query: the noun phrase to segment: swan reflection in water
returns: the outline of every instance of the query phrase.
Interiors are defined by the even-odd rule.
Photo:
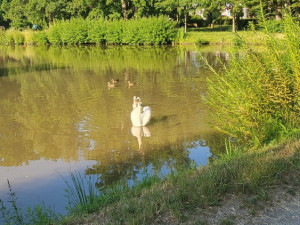
[[[141,150],[142,144],[142,137],[150,137],[151,135],[150,131],[149,130],[146,126],[150,120],[151,118],[151,108],[148,106],[143,107],[140,97],[133,96],[133,101],[133,106],[132,104],[133,109],[131,113],[131,119],[133,127],[131,129],[132,135],[138,138],[139,150]]]
[[[150,137],[151,135],[150,130],[146,127],[134,127],[134,125],[131,129],[131,131],[132,135],[136,137],[138,141],[139,149],[140,150],[142,150],[142,137]]]

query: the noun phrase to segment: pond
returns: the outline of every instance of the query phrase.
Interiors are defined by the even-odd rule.
[[[207,89],[206,78],[211,74],[198,54],[202,54],[215,69],[221,68],[217,55],[224,61],[228,60],[228,54],[218,47],[196,49],[192,46],[136,47],[126,46],[38,47],[17,47],[1,47],[0,58],[0,198],[6,200],[8,196],[8,180],[17,196],[20,207],[34,206],[43,202],[60,214],[66,213],[67,200],[65,196],[66,181],[70,181],[70,172],[77,172],[86,178],[91,176],[97,187],[103,187],[119,182],[131,185],[148,175],[166,175],[177,168],[191,164],[205,165],[223,149],[224,137],[209,126],[209,112],[202,99]],[[133,96],[139,96],[144,104],[152,108],[152,118],[150,124],[143,128],[132,127],[130,117]],[[108,88],[107,84],[113,79],[120,79],[114,88]],[[135,86],[129,86],[127,81],[139,83]]]

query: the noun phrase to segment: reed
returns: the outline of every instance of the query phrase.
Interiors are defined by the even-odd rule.
[[[214,73],[208,80],[208,84],[209,88],[207,96],[204,97],[205,102],[209,105],[214,122],[213,125],[216,129],[220,130],[236,138],[241,142],[249,146],[257,146],[280,140],[285,137],[296,135],[299,131],[300,117],[299,119],[300,110],[299,106],[300,102],[300,50],[300,30],[299,25],[294,22],[291,16],[287,15],[283,21],[285,29],[285,40],[284,45],[268,32],[267,25],[266,30],[268,37],[264,45],[264,51],[260,53],[254,52],[249,45],[246,54],[242,55],[237,52],[231,55],[230,66],[224,65],[224,73],[220,73],[209,66]]]
[[[0,218],[5,225],[41,225],[52,224],[59,221],[59,215],[55,214],[54,211],[47,207],[42,202],[42,206],[38,205],[32,210],[29,206],[26,211],[21,209],[18,203],[18,198],[11,185],[8,179],[8,200],[6,201],[0,199]]]
[[[91,178],[86,182],[83,178],[79,173],[71,173],[70,175],[71,179],[71,183],[65,180],[66,186],[67,184],[66,194],[67,200],[68,198],[69,205],[68,209],[70,213],[90,213],[96,211],[97,208],[98,210],[97,200],[98,192],[96,188],[91,180]]]

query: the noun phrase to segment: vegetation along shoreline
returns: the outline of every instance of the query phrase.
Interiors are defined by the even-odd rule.
[[[253,15],[260,16],[259,22],[250,21],[244,28],[249,30],[232,32],[239,17],[237,7],[232,8],[232,20],[225,19],[227,23],[234,23],[227,26],[221,18],[213,14],[220,11],[218,2],[213,4],[214,12],[208,12],[209,24],[201,28],[187,29],[189,13],[192,8],[192,2],[184,0],[185,4],[175,7],[171,19],[164,13],[147,14],[138,7],[129,11],[130,4],[122,4],[107,12],[103,10],[101,19],[92,17],[98,10],[78,13],[77,18],[69,12],[68,16],[56,20],[47,10],[48,16],[33,20],[31,14],[22,17],[26,21],[14,20],[8,8],[10,1],[2,1],[1,10],[7,9],[1,20],[11,21],[11,29],[0,31],[0,43],[4,45],[10,44],[65,45],[95,44],[158,45],[175,43],[222,44],[231,44],[237,47],[233,49],[229,65],[223,65],[222,71],[217,71],[211,67],[205,58],[201,58],[211,70],[211,76],[207,79],[208,90],[203,99],[210,111],[213,119],[212,126],[227,135],[225,151],[205,167],[197,168],[191,166],[170,174],[166,177],[148,176],[132,187],[117,184],[99,191],[91,181],[87,182],[78,173],[71,174],[72,183],[66,183],[67,187],[66,194],[69,199],[69,214],[65,216],[58,215],[46,206],[38,206],[25,212],[18,208],[16,194],[9,185],[9,190],[11,207],[6,207],[6,203],[0,200],[0,216],[4,223],[17,225],[30,224],[214,224],[239,224],[242,218],[230,211],[219,219],[214,219],[209,211],[228,203],[228,208],[233,208],[229,203],[233,198],[238,198],[241,208],[245,208],[249,219],[243,223],[256,223],[251,218],[256,216],[273,197],[280,199],[283,192],[290,202],[299,200],[300,170],[300,47],[299,6],[288,0],[286,11],[273,11],[262,1],[253,10]],[[262,48],[262,52],[255,52],[249,44],[257,44]],[[31,25],[41,23],[41,30],[31,30]],[[269,22],[269,16],[273,13],[279,22]],[[296,224],[298,217],[288,219],[289,224]],[[167,11],[168,7],[161,5],[162,11]],[[275,189],[278,196],[271,195]],[[243,48],[243,55],[239,54]]]

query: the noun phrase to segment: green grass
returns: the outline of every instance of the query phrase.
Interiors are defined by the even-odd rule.
[[[106,224],[148,224],[154,221],[158,216],[170,215],[179,222],[183,222],[186,218],[183,214],[197,207],[203,208],[218,204],[226,194],[233,193],[239,193],[256,196],[254,199],[264,200],[270,188],[282,182],[287,175],[292,174],[299,174],[300,164],[299,158],[300,154],[300,142],[296,141],[267,148],[254,152],[244,152],[226,159],[219,159],[207,166],[199,169],[190,169],[181,171],[176,174],[171,175],[161,181],[147,182],[146,188],[139,185],[131,189],[119,189],[117,193],[113,191],[114,200],[106,202],[100,210],[101,217],[96,218]],[[95,216],[77,215],[66,217],[61,224],[79,224],[85,221],[91,222],[95,220]],[[224,224],[228,224],[232,221],[223,220]],[[106,199],[111,195],[109,190]]]
[[[187,32],[186,37],[185,39],[180,42],[183,43],[197,43],[198,40],[206,40],[211,44],[221,44],[234,45],[234,40],[236,36],[234,32],[228,31],[207,31],[191,30]],[[237,32],[240,36],[244,37],[247,43],[255,45],[256,44],[260,44],[265,40],[266,36],[262,31],[259,31],[254,33],[251,31],[239,31]]]
[[[44,206],[38,206],[25,212],[18,209],[17,198],[9,185],[11,209],[7,208],[1,200],[1,218],[8,224],[40,224],[80,224],[97,222],[101,224],[151,224],[156,218],[168,215],[172,217],[172,221],[184,222],[188,219],[187,214],[197,208],[203,208],[218,205],[227,194],[241,194],[247,197],[250,206],[258,202],[268,200],[270,190],[277,185],[284,185],[286,181],[292,180],[295,188],[289,186],[290,193],[297,189],[299,184],[300,158],[300,140],[295,139],[253,151],[242,151],[234,149],[227,142],[226,156],[214,160],[207,166],[200,168],[193,168],[183,169],[164,178],[152,177],[147,177],[132,187],[125,186],[120,184],[101,190],[100,194],[95,192],[93,181],[85,182],[82,177],[77,174],[72,174],[72,183],[68,184],[68,191],[71,201],[69,215],[58,220],[59,216],[55,214]],[[232,218],[222,219],[221,224],[232,224]]]
[[[243,38],[247,44],[256,45],[262,45],[268,36],[263,29],[255,30],[257,31],[245,30],[232,32],[232,26],[221,26],[221,31],[218,25],[213,28],[206,27],[196,28],[189,28],[185,34],[185,38],[181,38],[180,41],[181,44],[187,44],[196,43],[200,40],[205,40],[212,45],[216,44],[229,45],[234,45],[235,43],[236,33]],[[274,36],[280,39],[284,39],[284,34],[280,33],[274,33]]]

